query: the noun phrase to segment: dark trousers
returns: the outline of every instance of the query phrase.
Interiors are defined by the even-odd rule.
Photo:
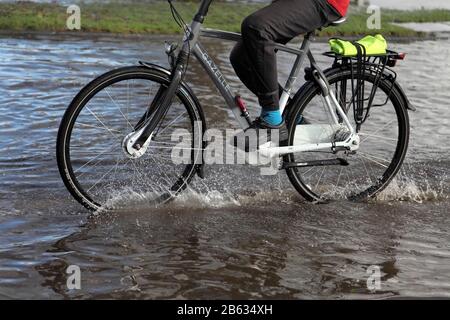
[[[279,87],[277,73],[276,53],[274,47],[275,42],[285,44],[297,36],[327,25],[331,22],[339,19],[341,15],[325,0],[275,0],[269,5],[255,12],[243,20],[241,28],[242,40],[236,44],[231,53],[230,60],[236,73],[243,83],[258,97],[260,105],[267,110],[277,110],[279,106]]]

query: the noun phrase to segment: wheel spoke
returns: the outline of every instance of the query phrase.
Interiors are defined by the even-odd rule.
[[[164,128],[160,131],[159,130],[158,134],[164,133],[163,132],[172,125],[176,123],[180,123],[176,121],[178,120],[178,119],[185,114],[187,113],[185,112],[184,112],[179,115],[173,120]]]
[[[373,131],[372,135],[378,134],[377,133],[389,126],[395,121],[397,120],[395,119],[393,120],[392,120],[380,128],[378,128],[374,133]],[[367,137],[360,142],[361,143],[362,143],[368,139],[370,137]]]
[[[92,189],[106,177],[116,166],[111,167],[100,179],[98,179],[96,183],[90,187],[87,191],[88,192]]]
[[[359,152],[358,155],[364,158],[381,166],[385,168],[388,168],[388,166],[383,164],[378,161],[375,160],[369,157],[373,157],[371,155],[362,153],[363,152]]]
[[[79,172],[80,170],[94,161],[103,155],[107,154],[113,150],[113,149],[117,148],[117,146],[113,146],[108,149],[102,152],[101,152],[96,156],[87,162],[82,166],[76,169],[74,172],[75,173]]]
[[[371,137],[379,139],[388,140],[397,142],[397,139],[383,136],[372,134],[370,134],[361,132],[357,134],[361,135],[359,136],[364,136]]]
[[[107,128],[103,126],[103,127],[96,126],[83,123],[77,123],[77,125],[87,127],[100,129],[104,130],[108,130]],[[121,134],[121,131],[113,129],[108,129],[111,130],[113,132],[115,132],[119,134]]]
[[[402,160],[398,152],[403,152],[400,143],[404,142],[403,118],[399,112],[403,112],[401,107],[391,96],[387,101],[386,107],[373,110],[362,126],[362,130],[359,134],[361,139],[359,148],[354,154],[338,150],[336,154],[324,152],[301,152],[292,154],[293,161],[304,162],[334,158],[344,154],[349,162],[349,166],[337,166],[333,165],[318,167],[288,169],[292,175],[298,177],[290,180],[297,189],[305,189],[305,194],[315,199],[320,199],[326,197],[339,197],[351,195],[372,195],[385,187],[384,182],[389,181],[386,172],[392,175],[387,169],[391,167],[393,162],[397,163]],[[302,105],[294,106],[291,114],[301,114],[308,118],[309,122],[323,125],[328,124],[332,126],[333,122],[326,103],[318,87],[311,87],[311,91],[302,93],[308,98],[302,100]],[[336,96],[343,105],[347,105],[347,117],[355,127],[354,111],[352,97],[360,98],[352,94],[353,89],[351,83],[351,73],[343,70],[342,74],[331,75],[330,84],[336,92]],[[374,75],[366,75],[366,80],[364,103],[367,104],[369,94],[373,85]],[[383,94],[387,92],[385,83],[381,83],[378,90]],[[340,87],[342,81],[347,81],[346,87]],[[377,93],[374,101],[378,101],[381,96]],[[292,131],[301,126],[292,126]]]
[[[96,114],[87,106],[86,105],[86,110],[94,116],[97,121],[101,123],[104,128],[106,128],[106,129],[113,137],[119,141],[121,140],[114,134],[110,128],[106,126]]]
[[[336,188],[340,187],[339,186],[340,179],[343,171],[343,167],[341,167],[339,173],[336,184]]]
[[[370,181],[372,182],[372,180],[371,175],[370,175],[364,160],[362,157],[358,157],[362,163],[366,173]]]
[[[126,116],[125,115],[122,111],[120,106],[118,104],[115,99],[113,99],[109,92],[107,88],[105,88],[105,91],[114,104],[117,108],[122,116],[130,127],[133,128],[133,127]]]
[[[322,169],[321,173],[315,187],[317,190],[317,187],[319,184],[325,171],[325,165]]]

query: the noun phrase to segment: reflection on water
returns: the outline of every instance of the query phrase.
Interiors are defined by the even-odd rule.
[[[449,296],[448,271],[449,247],[448,221],[446,211],[436,203],[429,204],[425,215],[422,208],[409,203],[382,204],[371,206],[359,204],[340,203],[334,206],[319,206],[283,204],[283,209],[266,209],[256,205],[244,208],[233,206],[217,209],[190,209],[173,208],[169,210],[148,212],[133,210],[122,214],[102,216],[82,226],[78,231],[60,239],[29,245],[5,255],[2,273],[2,297],[32,297],[36,295],[47,297],[95,298],[307,298],[315,297],[352,298],[379,298],[396,296]],[[82,272],[82,291],[69,291],[65,286],[64,270],[71,264],[80,265]],[[381,268],[382,287],[377,293],[370,293],[366,288],[367,268],[374,265]],[[76,219],[66,219],[65,224],[77,223]],[[19,231],[31,226],[15,226]],[[39,256],[38,262],[29,256]]]
[[[56,132],[64,110],[80,88],[94,77],[110,69],[135,63],[141,59],[166,65],[163,49],[164,36],[148,39],[94,39],[46,37],[27,39],[1,38],[0,44],[0,297],[87,298],[135,297],[156,298],[285,298],[326,297],[349,298],[357,297],[374,298],[395,296],[450,296],[448,189],[449,148],[445,142],[449,135],[448,92],[444,86],[450,82],[449,41],[434,41],[393,44],[394,49],[408,52],[408,58],[398,66],[399,79],[418,111],[411,114],[411,147],[402,173],[377,202],[365,203],[338,202],[322,205],[313,205],[303,202],[290,186],[283,172],[274,177],[261,177],[258,169],[241,166],[210,166],[206,168],[207,180],[195,179],[192,189],[171,204],[158,209],[132,205],[121,213],[104,215],[88,220],[86,212],[68,196],[57,171],[54,152]],[[196,62],[192,62],[188,79],[204,106],[209,127],[224,128],[234,124],[222,101]],[[206,44],[211,56],[216,56],[233,88],[243,93],[253,115],[257,115],[256,100],[240,84],[228,63],[228,53],[232,45],[209,40]],[[65,268],[74,263],[82,269],[82,290],[73,292],[65,287]],[[371,264],[381,267],[382,289],[373,295],[366,289],[367,269]],[[287,76],[292,57],[280,54],[279,61],[282,78]],[[325,50],[325,44],[313,44],[315,54]],[[323,66],[331,63],[328,58],[316,55]]]

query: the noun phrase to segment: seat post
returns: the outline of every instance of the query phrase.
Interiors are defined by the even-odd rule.
[[[305,60],[308,55],[310,48],[311,37],[313,37],[315,32],[313,31],[307,33],[304,37],[300,49],[303,53],[297,56],[285,85],[283,94],[281,96],[280,102],[280,106],[283,110],[287,103],[294,85],[300,72]]]
[[[301,45],[300,50],[309,50],[309,45],[311,41],[313,41],[314,38],[316,33],[316,30],[308,32],[304,36],[304,38]]]
[[[316,33],[316,30],[312,31],[311,31],[307,33],[304,37],[304,40],[308,40],[309,41],[313,40],[314,37]]]
[[[206,16],[208,12],[208,10],[213,0],[202,0],[198,11],[194,18],[194,21],[201,23],[203,23]]]

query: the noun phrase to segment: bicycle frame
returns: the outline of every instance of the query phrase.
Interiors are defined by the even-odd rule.
[[[153,131],[168,107],[170,106],[172,98],[182,80],[190,53],[194,55],[216,86],[234,115],[241,128],[245,129],[250,125],[242,115],[242,111],[235,101],[235,96],[223,74],[198,39],[202,36],[238,42],[241,38],[241,34],[211,29],[202,29],[202,25],[212,0],[202,0],[198,11],[190,25],[188,32],[183,38],[183,44],[172,71],[172,80],[152,120],[136,133],[139,138],[131,140],[132,146],[138,150],[149,141]],[[338,125],[339,121],[335,111],[338,113],[344,124],[350,132],[350,136],[346,141],[333,143],[316,143],[297,145],[286,147],[274,147],[270,146],[260,151],[266,156],[272,157],[295,152],[301,152],[328,149],[345,148],[351,150],[356,150],[359,143],[359,139],[346,114],[338,102],[324,75],[315,62],[310,50],[311,37],[314,33],[308,33],[305,37],[299,50],[279,43],[274,45],[277,50],[286,52],[297,56],[280,98],[280,105],[281,113],[285,109],[293,87],[307,56],[313,68],[312,73],[315,80],[321,88],[329,112],[334,123]]]
[[[196,58],[212,80],[227,103],[228,107],[232,110],[235,117],[242,129],[246,129],[248,125],[244,118],[241,115],[241,109],[236,105],[235,96],[219,68],[197,38],[197,41],[194,45],[193,53]],[[311,34],[307,34],[299,50],[280,44],[276,44],[275,47],[277,50],[287,52],[298,56],[297,57],[289,76],[280,99],[280,111],[283,112],[286,106],[293,87],[309,50]],[[230,32],[212,29],[200,29],[200,36],[238,42],[241,38],[241,34]]]

